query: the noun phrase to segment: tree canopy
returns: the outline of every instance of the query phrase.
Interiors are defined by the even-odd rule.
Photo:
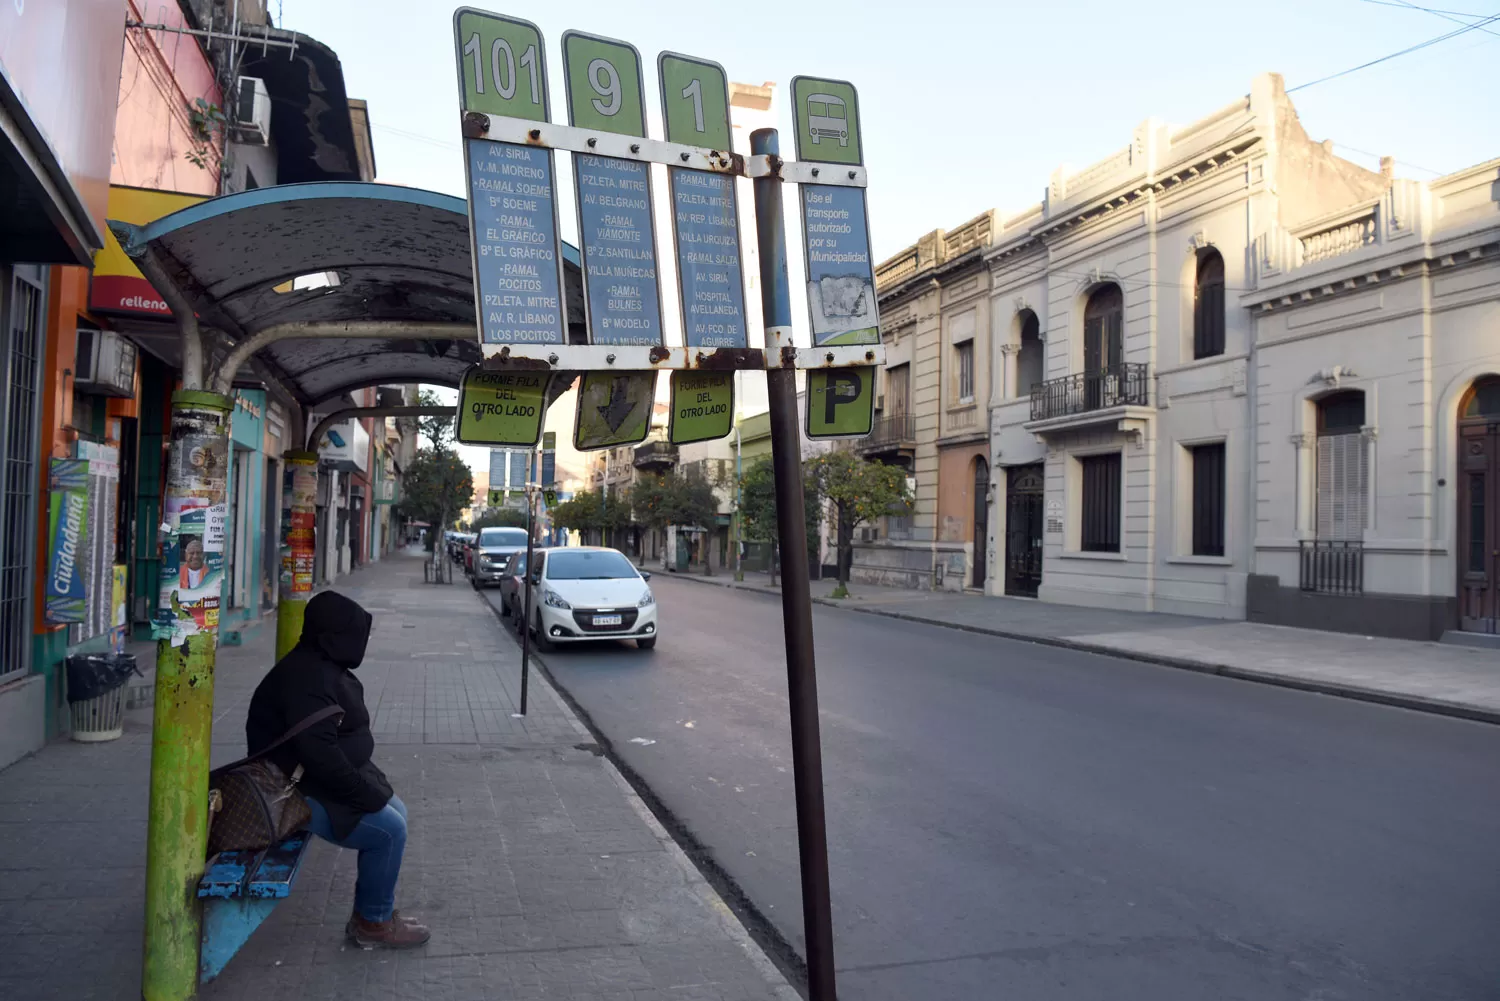
[[[430,440],[432,449],[443,450],[448,440],[454,434],[454,416],[431,416],[418,418],[420,432]],[[422,406],[444,406],[445,402],[433,391],[425,388],[419,391],[418,404]]]
[[[849,451],[838,450],[817,455],[806,463],[805,477],[813,489],[832,504],[835,510],[840,585],[847,584],[852,552],[854,530],[860,525],[888,515],[900,515],[910,512],[912,500],[907,490],[906,473],[903,468],[864,460]]]
[[[421,449],[404,472],[402,495],[398,507],[403,515],[438,526],[438,530],[429,534],[429,538],[434,538],[447,527],[446,523],[469,503],[473,493],[472,473],[456,452],[449,449]]]

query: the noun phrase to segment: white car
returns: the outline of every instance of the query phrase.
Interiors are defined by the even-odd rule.
[[[597,547],[562,547],[535,554],[536,565],[529,576],[533,589],[531,629],[539,650],[548,650],[552,644],[611,639],[634,639],[641,650],[655,647],[657,635],[657,611],[655,598],[647,582],[651,574],[639,571],[619,550]]]

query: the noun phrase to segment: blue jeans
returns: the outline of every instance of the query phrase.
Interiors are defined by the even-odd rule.
[[[310,796],[307,801],[313,816],[307,828],[310,832],[333,844],[358,851],[358,875],[355,892],[355,911],[368,922],[390,921],[394,909],[395,891],[407,838],[407,810],[400,798],[394,795],[380,812],[363,815],[352,832],[341,841],[334,838],[326,809]]]

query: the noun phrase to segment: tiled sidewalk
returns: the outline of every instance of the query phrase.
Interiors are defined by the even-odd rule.
[[[531,676],[527,718],[513,718],[519,686],[519,653],[478,596],[462,585],[425,585],[416,556],[395,556],[338,583],[375,614],[375,630],[361,675],[373,716],[378,758],[410,809],[411,832],[399,896],[401,908],[428,920],[435,934],[427,948],[408,953],[363,952],[345,947],[342,934],[352,898],[355,855],[315,841],[294,891],[201,997],[208,999],[542,999],[577,1001],[791,1001],[796,995],[613,768],[597,754],[589,736],[538,674]],[[149,750],[149,712],[133,712],[124,739],[100,746],[58,742],[0,774],[0,998],[138,999]],[[242,753],[244,712],[253,687],[270,663],[273,629],[263,626],[242,646],[219,651],[213,760],[220,763]]]
[[[1123,657],[1500,724],[1500,653],[1488,649],[1343,634],[1244,622],[1080,607],[967,593],[918,591],[862,584],[851,585],[851,597],[840,600],[829,598],[833,581],[814,581],[814,602],[856,611]],[[777,593],[766,574],[747,573],[742,584],[726,573],[714,577],[672,575],[703,583]]]

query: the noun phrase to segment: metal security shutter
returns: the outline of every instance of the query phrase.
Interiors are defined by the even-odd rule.
[[[1367,509],[1368,491],[1368,460],[1364,437],[1358,434],[1320,435],[1317,440],[1317,539],[1334,541],[1357,541],[1362,539]]]
[[[1119,453],[1082,458],[1081,547],[1083,551],[1106,552],[1120,552],[1121,457]]]
[[[1192,496],[1192,555],[1223,557],[1225,550],[1225,445],[1221,442],[1194,447],[1191,451],[1193,465]]]
[[[34,281],[24,275],[22,265],[10,270],[0,267],[0,281],[9,285],[0,289],[0,405],[4,423],[0,433],[0,682],[27,672],[30,662],[32,567],[37,510],[37,417],[40,360],[44,341],[42,269],[33,267]]]

